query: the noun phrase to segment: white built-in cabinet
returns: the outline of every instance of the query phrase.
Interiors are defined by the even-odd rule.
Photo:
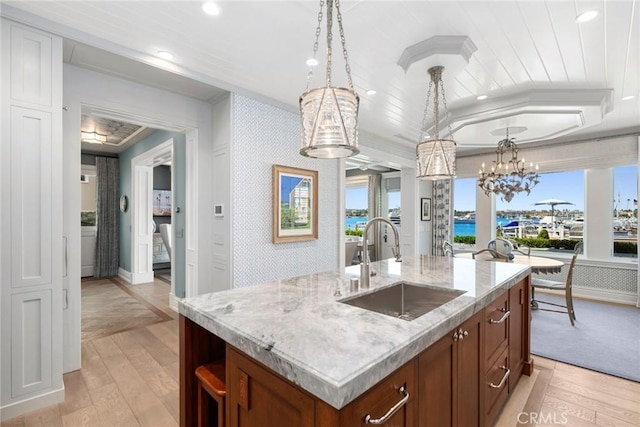
[[[62,378],[62,312],[63,308],[62,285],[66,249],[62,233],[62,40],[57,37],[2,18],[2,134],[0,148],[0,184],[1,188],[0,223],[1,234],[0,245],[0,298],[1,392],[0,413],[3,420],[65,399]]]

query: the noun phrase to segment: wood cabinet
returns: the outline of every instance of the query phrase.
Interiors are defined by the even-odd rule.
[[[383,425],[396,427],[491,426],[495,420],[521,373],[530,374],[532,366],[529,357],[529,279],[527,278],[497,298],[484,309],[475,314],[403,366],[391,374],[340,410],[334,408],[226,343],[226,350],[202,349],[226,359],[227,395],[226,409],[229,427],[258,426],[280,426],[353,427],[369,425],[366,421],[389,417]],[[181,403],[184,409],[191,408],[189,394],[193,392],[189,377],[196,366],[212,356],[187,357],[191,345],[184,339],[181,354],[181,363],[185,363],[181,378]],[[194,323],[180,316],[183,335],[192,330],[192,339],[197,343],[203,343],[202,328],[189,327]],[[189,425],[188,418],[182,415],[181,425]],[[216,346],[225,345],[220,339]],[[397,406],[396,412],[390,410]]]
[[[397,404],[400,408],[386,419],[383,425],[395,427],[408,427],[417,426],[416,381],[416,360],[414,359],[390,375],[340,411],[340,425],[351,427],[367,426],[367,419],[383,421],[386,417]],[[406,403],[402,404],[405,399]]]
[[[482,372],[482,311],[469,319],[422,353],[419,357],[418,374],[420,403],[419,408],[419,414],[420,426],[465,426],[480,425],[481,418],[480,405],[480,372]]]
[[[512,392],[515,384],[525,368],[529,351],[529,324],[528,320],[529,312],[528,308],[529,300],[529,284],[528,279],[521,282],[509,290],[509,309],[511,313],[509,324],[509,368],[511,372],[509,380],[509,392]]]
[[[297,387],[249,359],[228,346],[226,359],[227,395],[227,416],[231,426],[246,427],[277,426],[288,426],[311,427],[315,426],[315,402],[314,398],[303,392]]]

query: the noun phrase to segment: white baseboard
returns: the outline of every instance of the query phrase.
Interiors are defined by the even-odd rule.
[[[128,283],[132,283],[132,276],[130,272],[120,267],[118,271],[118,277],[120,277],[120,278]]]
[[[169,304],[170,308],[176,312],[179,312],[179,309],[178,304],[181,299],[182,301],[182,298],[176,297],[175,294],[171,293],[170,292],[170,297]]]
[[[0,421],[5,421],[24,414],[31,412],[56,404],[63,402],[65,399],[65,391],[63,386],[62,388],[34,397],[28,398],[21,401],[9,404],[0,408]]]
[[[132,273],[131,276],[131,280],[130,282],[132,285],[145,283],[149,283],[154,281],[154,275],[153,271],[149,271],[151,272],[143,273]]]

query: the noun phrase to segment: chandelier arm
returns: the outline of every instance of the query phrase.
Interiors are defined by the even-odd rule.
[[[354,91],[353,81],[352,80],[351,71],[348,59],[348,54],[346,46],[346,40],[343,27],[342,21],[342,17],[340,9],[340,0],[335,0],[336,13],[343,52],[343,56],[345,61],[345,69],[347,77],[349,88]]]

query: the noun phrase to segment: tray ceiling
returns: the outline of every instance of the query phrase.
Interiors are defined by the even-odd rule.
[[[424,108],[428,80],[426,69],[434,60],[446,66],[443,77],[454,136],[462,153],[494,148],[498,138],[490,131],[511,126],[528,128],[516,137],[523,143],[540,144],[640,132],[640,0],[598,1],[359,1],[342,1],[343,20],[354,83],[361,96],[360,130],[401,145],[415,147]],[[298,97],[305,87],[307,71],[305,60],[311,55],[318,5],[310,1],[219,1],[221,14],[213,18],[202,13],[199,2],[124,2],[31,1],[3,3],[2,14],[65,36],[65,61],[210,101],[225,91],[236,91],[297,112]],[[419,57],[408,67],[401,59],[405,50],[434,36],[467,36],[477,50],[466,49],[467,59],[441,53]],[[334,83],[344,84],[343,62],[339,50],[334,58]],[[578,25],[575,16],[592,8],[600,13],[594,20]],[[172,51],[174,59],[168,62],[157,58],[158,50]],[[322,62],[311,85],[323,85]],[[365,95],[367,89],[376,89],[377,95]],[[480,95],[488,95],[485,101],[475,99]]]

